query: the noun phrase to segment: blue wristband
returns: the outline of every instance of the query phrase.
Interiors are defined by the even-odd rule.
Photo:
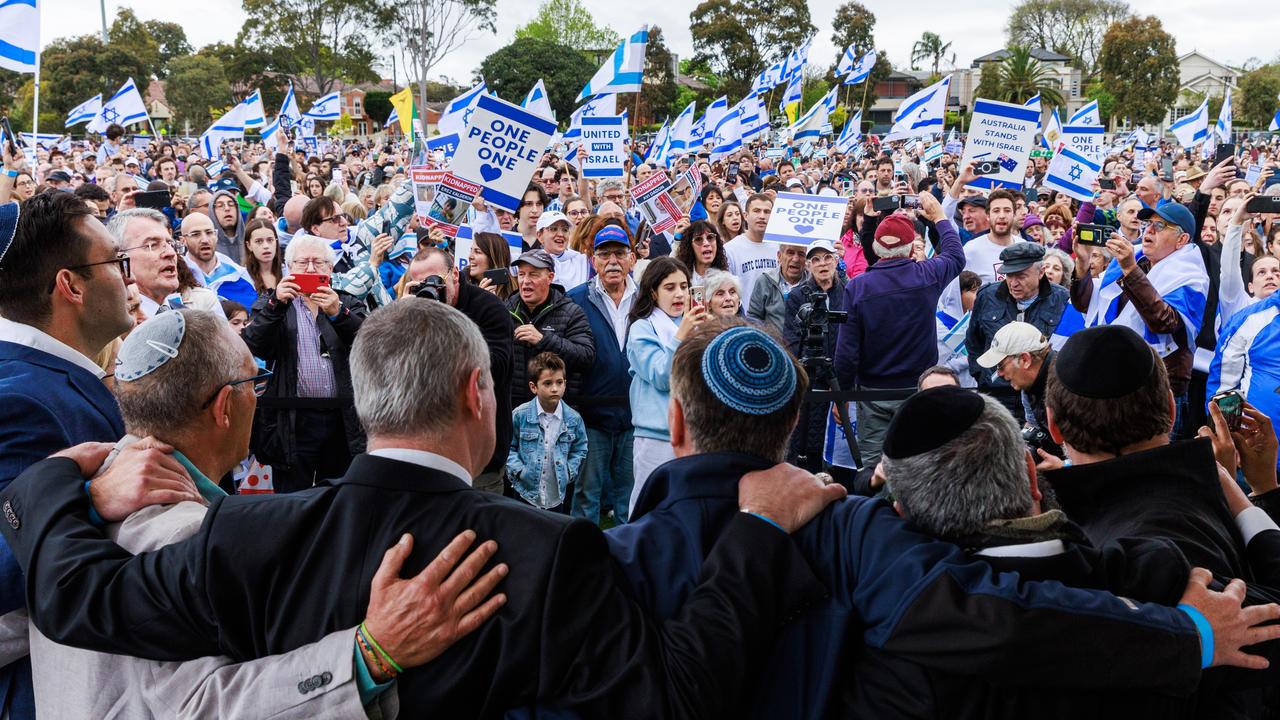
[[[8,169],[4,171],[5,176],[11,178],[17,178],[21,174],[19,171]]]
[[[89,502],[89,518],[91,523],[98,527],[103,527],[106,523],[93,506],[92,497],[90,490],[90,485],[93,480],[85,480],[83,488],[86,496]]]
[[[762,515],[749,511],[742,511],[748,515],[757,518],[771,525],[784,533],[788,532],[783,527],[773,520]]]
[[[1209,668],[1213,664],[1214,654],[1214,638],[1212,626],[1199,610],[1183,602],[1176,607],[1187,614],[1195,626],[1200,637],[1201,645],[1201,669]]]

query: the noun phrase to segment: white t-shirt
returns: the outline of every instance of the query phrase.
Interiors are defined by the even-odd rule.
[[[566,248],[564,252],[558,256],[552,255],[556,265],[554,282],[562,286],[566,291],[585,283],[589,278],[589,265],[587,256],[570,248]]]
[[[984,285],[997,280],[995,269],[1000,263],[999,255],[1007,246],[999,245],[992,241],[989,234],[983,234],[972,239],[964,245],[966,261],[964,269],[975,273],[981,278]],[[946,288],[940,299],[939,308],[954,317],[963,316],[958,276]]]
[[[777,257],[778,247],[776,243],[754,242],[743,233],[724,245],[729,271],[738,278],[742,285],[741,297],[749,299],[752,295],[754,284],[759,275],[767,271],[776,269],[778,265]]]

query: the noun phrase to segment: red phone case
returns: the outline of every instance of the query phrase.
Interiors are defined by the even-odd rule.
[[[327,286],[331,283],[328,275],[316,273],[298,273],[291,276],[291,279],[298,285],[300,293],[305,295],[309,295],[316,292],[322,286]]]

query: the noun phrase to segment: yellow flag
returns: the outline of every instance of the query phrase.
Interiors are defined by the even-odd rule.
[[[794,101],[785,105],[785,113],[789,121],[789,124],[795,124],[800,107],[800,101]]]
[[[414,100],[411,87],[407,87],[392,95],[389,99],[397,113],[402,132],[405,137],[412,137],[412,120],[414,116]]]

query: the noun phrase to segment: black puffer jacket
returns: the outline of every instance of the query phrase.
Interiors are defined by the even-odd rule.
[[[517,293],[506,300],[506,306],[512,317],[514,326],[533,324],[544,336],[535,346],[515,340],[513,347],[511,381],[511,400],[513,408],[533,398],[528,386],[527,362],[541,352],[554,352],[565,362],[567,373],[567,385],[565,399],[572,405],[573,398],[580,392],[583,374],[590,371],[595,361],[595,346],[588,319],[580,306],[573,302],[558,285],[552,285],[548,298],[536,309],[528,308]]]

